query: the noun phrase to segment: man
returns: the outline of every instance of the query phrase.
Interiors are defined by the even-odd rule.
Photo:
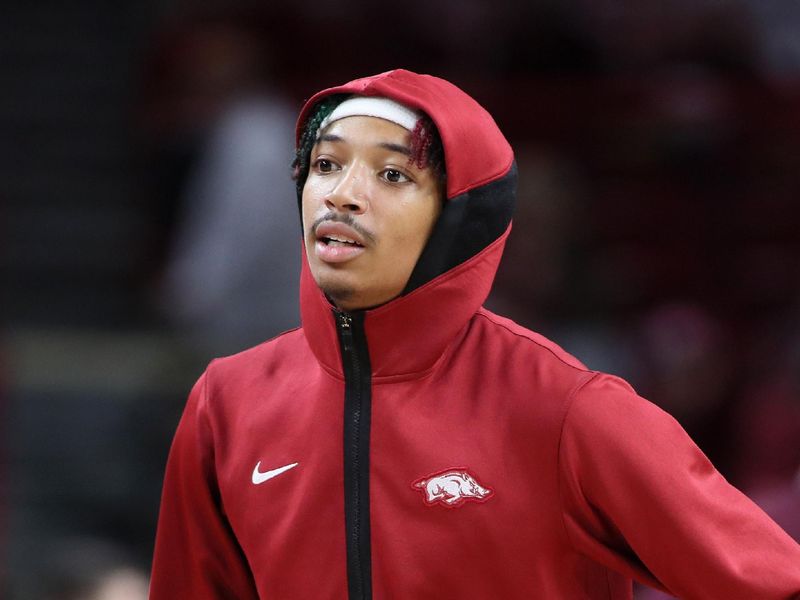
[[[800,597],[800,548],[743,495],[726,483],[673,419],[635,394],[624,381],[590,370],[547,340],[483,308],[510,225],[515,176],[513,152],[489,115],[472,99],[447,81],[398,69],[320,92],[309,100],[299,118],[295,172],[301,206],[305,252],[301,283],[302,327],[238,355],[213,362],[193,390],[173,445],[166,476],[151,588],[152,598],[398,599],[601,599],[631,598],[631,577],[684,598],[772,599]]]

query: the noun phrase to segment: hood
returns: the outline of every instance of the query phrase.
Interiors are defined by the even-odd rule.
[[[374,377],[395,377],[422,373],[431,368],[447,346],[487,298],[511,223],[516,185],[516,168],[512,149],[489,113],[467,94],[444,79],[403,70],[394,70],[321,91],[307,101],[300,114],[297,126],[298,144],[308,115],[322,98],[336,93],[387,97],[426,113],[436,125],[443,144],[447,177],[446,199],[440,216],[404,291],[397,299],[364,313],[364,321]],[[304,330],[314,353],[326,369],[341,375],[341,363],[331,305],[314,283],[304,256],[301,280],[301,310]]]

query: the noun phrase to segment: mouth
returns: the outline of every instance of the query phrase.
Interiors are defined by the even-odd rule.
[[[315,243],[315,252],[317,257],[325,263],[344,263],[356,258],[366,251],[364,239],[358,231],[345,223],[334,221],[323,221],[314,229]]]
[[[366,245],[364,236],[357,228],[345,223],[339,221],[328,220],[320,222],[315,228],[314,231],[315,238],[326,245],[335,247],[340,246],[357,247],[362,248]]]
[[[327,236],[318,236],[318,240],[327,246],[333,246],[335,247],[339,246],[363,248],[363,245],[357,241],[340,235],[329,235]]]

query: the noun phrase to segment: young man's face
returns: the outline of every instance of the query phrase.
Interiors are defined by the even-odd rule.
[[[436,174],[429,168],[421,169],[409,164],[409,131],[392,122],[375,117],[353,116],[337,120],[325,129],[311,153],[309,174],[303,189],[302,208],[306,251],[312,275],[319,286],[338,307],[347,310],[368,308],[388,302],[402,292],[426,243],[441,209],[441,193]]]

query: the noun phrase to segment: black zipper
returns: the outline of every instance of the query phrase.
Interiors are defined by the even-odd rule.
[[[364,312],[348,313],[334,310],[345,380],[344,425],[344,479],[346,544],[349,600],[372,600],[371,574],[370,519],[369,492],[369,450],[371,411],[371,372],[369,355],[364,328]]]

